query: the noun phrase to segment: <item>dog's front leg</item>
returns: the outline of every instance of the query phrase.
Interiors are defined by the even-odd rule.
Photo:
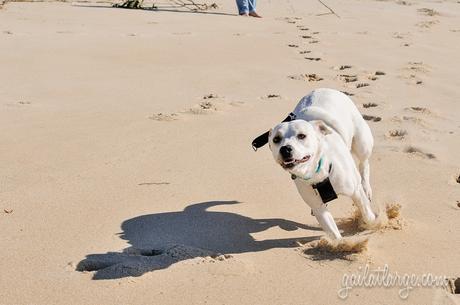
[[[330,237],[334,239],[338,239],[342,238],[337,226],[331,214],[323,203],[320,196],[315,191],[312,186],[299,179],[295,179],[295,183],[299,193],[304,201],[310,206],[314,215],[319,223],[321,227]]]
[[[331,214],[327,209],[325,205],[324,204],[319,207],[313,208],[312,207],[312,211],[322,228],[331,238],[336,239],[341,239],[342,237],[334,220]]]

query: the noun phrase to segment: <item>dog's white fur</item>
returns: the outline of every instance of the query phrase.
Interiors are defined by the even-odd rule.
[[[373,146],[373,137],[369,127],[350,98],[341,92],[336,90],[323,88],[315,90],[300,100],[293,112],[296,116],[296,120],[279,124],[269,132],[269,145],[275,161],[291,174],[297,177],[294,181],[299,192],[304,201],[310,206],[314,215],[325,232],[333,238],[340,239],[341,235],[332,216],[312,185],[322,181],[328,177],[336,193],[350,197],[358,207],[365,223],[372,223],[376,217],[371,208],[370,203],[372,192],[369,180],[370,171],[369,162]],[[290,146],[292,157],[286,161],[280,152],[280,148],[284,146]],[[356,156],[358,161],[359,171],[354,161],[352,153]],[[322,157],[321,167],[319,169],[319,161]],[[333,168],[329,174],[330,163]]]

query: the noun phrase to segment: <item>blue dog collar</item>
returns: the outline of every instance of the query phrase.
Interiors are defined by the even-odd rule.
[[[319,173],[322,167],[323,162],[323,158],[321,157],[318,163],[317,167],[315,171],[315,174]],[[307,181],[308,180],[309,180],[313,177],[299,177],[295,175],[292,174],[291,177],[291,179],[295,180],[296,178],[300,178]],[[330,170],[329,171],[330,173]]]

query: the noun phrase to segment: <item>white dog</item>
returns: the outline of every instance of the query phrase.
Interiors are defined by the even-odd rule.
[[[350,98],[341,92],[331,89],[318,89],[301,99],[292,113],[295,120],[279,124],[269,131],[269,146],[277,163],[291,174],[302,198],[311,208],[314,215],[325,232],[333,238],[340,239],[341,235],[334,220],[322,198],[331,195],[334,199],[335,193],[350,197],[358,207],[365,223],[372,223],[376,217],[371,208],[370,203],[372,192],[369,180],[370,171],[369,162],[373,146],[373,137],[369,127]],[[359,172],[357,168],[351,153],[355,155],[359,163]]]

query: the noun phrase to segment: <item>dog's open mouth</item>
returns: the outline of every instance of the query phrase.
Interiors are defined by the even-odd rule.
[[[283,168],[293,168],[295,165],[306,162],[310,159],[311,156],[309,155],[307,155],[301,159],[287,159],[282,161],[281,164]]]

